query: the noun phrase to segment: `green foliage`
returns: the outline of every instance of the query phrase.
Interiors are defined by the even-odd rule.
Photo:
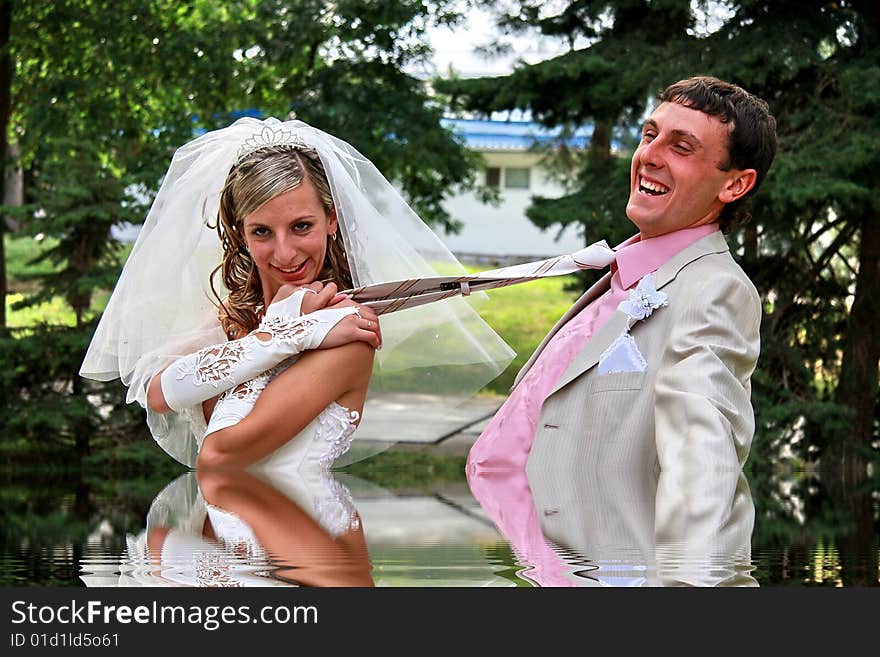
[[[57,238],[48,237],[38,240],[31,237],[16,237],[6,234],[4,238],[4,252],[6,259],[7,274],[9,278],[9,290],[13,292],[19,292],[33,289],[33,281],[39,277],[53,272],[56,268],[48,260],[42,257],[46,251],[57,246]]]
[[[414,452],[390,450],[376,455],[368,459],[347,466],[340,471],[365,479],[383,487],[398,491],[402,489],[434,492],[438,486],[454,482],[458,483],[464,480],[466,457],[437,456],[426,452]]]
[[[163,478],[167,481],[185,472],[185,468],[161,449],[143,425],[143,413],[139,407],[130,405],[126,410],[130,411],[134,422],[138,422],[139,427],[128,436],[118,433],[111,436],[102,448],[96,450],[81,461],[87,472],[100,473],[112,473],[116,477],[149,475],[151,484]]]
[[[48,301],[36,302],[19,293],[6,295],[7,321],[8,328],[16,329],[43,324],[49,324],[57,326],[75,326],[76,322],[75,314],[68,304],[60,297],[55,297]]]
[[[27,298],[26,304],[40,303],[62,295],[74,311],[79,324],[92,302],[92,294],[95,289],[108,289],[114,284],[121,264],[118,258],[122,248],[110,238],[110,230],[114,224],[135,219],[126,192],[127,182],[125,177],[116,175],[110,166],[101,163],[101,154],[92,143],[59,138],[41,161],[41,170],[35,171],[31,192],[38,201],[20,209],[20,214],[29,213],[29,230],[54,235],[55,241],[29,264],[51,263],[50,271],[41,275],[41,288]]]
[[[85,397],[71,395],[74,377],[85,348],[82,336],[64,329],[52,329],[43,325],[24,337],[0,336],[0,361],[7,364],[0,372],[0,389],[2,393],[2,417],[0,421],[0,434],[4,453],[8,459],[29,452],[41,460],[64,460],[74,457],[77,445],[75,430],[80,429],[88,435],[97,423],[97,415]]]
[[[0,372],[0,452],[4,462],[33,462],[76,465],[92,452],[105,452],[104,461],[125,464],[126,457],[137,460],[137,456],[123,457],[113,455],[136,442],[152,441],[144,429],[142,412],[139,406],[125,404],[125,390],[119,382],[86,382],[78,376],[78,370],[94,329],[93,323],[77,328],[56,327],[37,325],[26,331],[17,331],[0,335],[0,361],[7,364]]]
[[[457,227],[440,203],[456,188],[474,186],[475,157],[439,123],[443,108],[429,97],[421,82],[402,69],[423,62],[429,53],[424,32],[428,24],[453,24],[458,18],[448,0],[428,4],[418,0],[379,3],[368,0],[349,0],[331,5],[309,1],[273,0],[255,4],[247,23],[241,23],[236,34],[235,65],[232,79],[242,85],[242,105],[227,105],[227,112],[212,117],[214,126],[228,122],[229,110],[251,107],[282,118],[292,114],[344,139],[366,155],[390,179],[397,180],[415,209],[426,222],[439,224],[453,231]]]

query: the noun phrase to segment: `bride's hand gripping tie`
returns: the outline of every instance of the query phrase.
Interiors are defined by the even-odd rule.
[[[334,283],[315,282],[303,287],[298,287],[287,285],[281,287],[273,299],[272,304],[279,303],[290,296],[297,295],[290,303],[291,313],[298,307],[300,315],[305,315],[324,308],[337,308],[356,307],[355,317],[347,316],[338,325],[333,327],[318,348],[330,348],[357,341],[363,341],[377,349],[381,349],[381,329],[377,314],[371,307],[357,304],[346,294],[337,292],[338,286]]]
[[[346,301],[299,316],[308,291],[302,288],[269,305],[258,328],[245,337],[205,348],[176,360],[161,373],[160,380],[164,400],[169,409],[177,411],[204,401],[253,378],[287,359],[308,349],[329,348],[355,341],[365,341],[376,349],[379,345],[378,321],[372,311]],[[316,293],[315,303],[325,304],[336,296],[335,286],[328,286]]]

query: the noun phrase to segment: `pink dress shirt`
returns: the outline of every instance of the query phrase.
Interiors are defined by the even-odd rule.
[[[609,289],[560,329],[487,426],[470,450],[467,466],[467,476],[471,492],[514,549],[519,561],[528,566],[524,573],[537,583],[546,586],[572,585],[561,574],[564,565],[559,556],[545,541],[525,474],[525,466],[535,433],[542,405],[557,381],[590,338],[616,310],[619,305],[644,276],[655,271],[668,260],[694,242],[717,230],[717,224],[709,224],[642,240],[637,234],[617,247]]]

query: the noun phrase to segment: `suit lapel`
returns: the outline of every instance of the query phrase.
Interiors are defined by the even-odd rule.
[[[611,344],[616,338],[622,334],[627,324],[628,316],[620,311],[616,311],[590,339],[582,350],[574,359],[554,386],[550,393],[551,395],[580,375],[596,365],[601,355]]]
[[[587,342],[583,350],[574,358],[550,393],[552,395],[598,363],[600,356],[625,329],[628,317],[622,311],[616,311],[605,323]],[[729,250],[725,239],[719,230],[697,241],[671,258],[653,273],[655,286],[658,290],[671,282],[686,265],[708,254],[725,252]],[[590,299],[574,313],[570,310],[563,319],[567,320],[593,299]],[[606,287],[610,286],[610,273],[599,282],[609,281]],[[554,332],[565,322],[561,322],[554,328]],[[535,359],[534,354],[529,364]],[[588,293],[593,291],[594,285]],[[662,308],[657,312],[663,312]]]

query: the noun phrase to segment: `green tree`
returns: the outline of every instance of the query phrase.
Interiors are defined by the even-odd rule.
[[[453,3],[446,0],[427,3],[422,0],[379,2],[372,0],[346,0],[334,3],[311,0],[271,0],[258,3],[244,46],[240,76],[249,81],[247,88],[249,105],[281,117],[291,114],[341,137],[365,154],[389,178],[398,182],[414,208],[426,222],[454,230],[457,226],[441,204],[454,189],[474,186],[475,158],[439,123],[444,109],[429,96],[422,82],[405,72],[406,68],[423,61],[430,53],[426,43],[426,28],[431,24],[454,24],[460,17],[449,8]]]
[[[0,168],[0,177],[5,191],[6,154],[8,150],[8,131],[11,102],[12,59],[10,55],[10,32],[12,21],[12,0],[0,0],[0,160],[3,164]],[[6,326],[6,313],[5,302],[7,291],[7,280],[5,262],[4,241],[3,236],[6,231],[6,218],[0,215],[0,301],[4,302],[0,310],[0,330]]]
[[[591,1],[570,2],[556,14],[547,14],[543,2],[529,1],[506,3],[508,11],[497,16],[501,30],[513,33],[537,33],[546,38],[558,38],[568,45],[568,51],[557,57],[531,65],[521,64],[508,76],[434,82],[437,90],[448,95],[451,109],[486,113],[503,110],[528,109],[534,120],[547,127],[562,127],[560,138],[547,155],[551,167],[559,172],[570,193],[560,198],[535,197],[526,215],[543,230],[580,223],[587,244],[601,238],[619,243],[633,232],[622,219],[626,203],[625,191],[629,178],[628,158],[615,157],[611,144],[632,145],[632,127],[645,111],[650,91],[674,74],[668,53],[682,50],[682,43],[691,41],[694,21],[687,0],[644,1],[626,0],[617,2]],[[565,136],[578,127],[592,127],[590,146],[582,152],[565,147]],[[597,279],[598,275],[584,276],[585,285]],[[591,44],[586,48],[575,47],[581,40]]]
[[[878,163],[876,117],[880,95],[880,30],[877,7],[870,3],[772,3],[751,2],[736,3],[731,18],[706,40],[706,56],[720,76],[737,76],[745,86],[768,99],[779,121],[780,151],[766,192],[755,198],[754,246],[746,236],[745,265],[768,300],[763,333],[766,350],[760,366],[772,385],[768,398],[792,409],[789,425],[806,418],[805,447],[820,455],[826,474],[843,478],[848,489],[865,476],[865,463],[877,455],[878,366],[880,362],[880,228],[876,225],[878,184],[872,172]],[[735,57],[725,57],[731,42],[737,44]]]
[[[204,29],[221,37],[231,32],[230,12],[212,11],[208,3],[190,4],[183,8],[162,0],[129,5],[102,1],[65,0],[58,2],[11,3],[9,50],[13,73],[9,81],[10,110],[4,132],[14,138],[26,179],[26,205],[14,211],[28,234],[43,233],[57,238],[57,245],[39,257],[52,261],[53,271],[42,278],[40,289],[22,302],[29,305],[59,295],[75,310],[75,328],[42,327],[21,335],[3,337],[3,361],[17,363],[4,375],[4,436],[17,454],[28,448],[48,459],[51,454],[85,456],[92,450],[93,438],[116,424],[107,413],[122,406],[117,386],[87,384],[76,375],[96,318],[88,313],[94,291],[111,287],[119,269],[119,245],[111,238],[110,227],[121,221],[138,220],[143,214],[142,199],[156,186],[171,149],[192,134],[193,117],[218,111],[225,103],[232,66],[199,68],[191,65],[205,40]]]
[[[14,75],[10,77],[11,113],[5,126],[0,102],[0,131],[13,134],[31,183],[47,161],[63,164],[64,158],[87,156],[101,165],[103,185],[109,175],[125,185],[117,186],[117,220],[137,217],[137,194],[154,190],[172,149],[190,138],[194,128],[212,128],[227,124],[240,110],[253,110],[286,117],[291,112],[349,140],[400,185],[426,220],[455,227],[440,203],[455,187],[473,185],[473,156],[440,125],[441,108],[428,97],[419,81],[403,72],[403,67],[427,56],[423,33],[430,22],[447,23],[456,19],[443,2],[377,3],[363,0],[333,3],[312,0],[226,3],[199,2],[182,5],[164,0],[146,0],[133,5],[99,0],[50,1],[7,4]],[[28,189],[31,200],[41,204],[50,188],[31,184]],[[110,245],[106,238],[96,234],[92,251],[97,260],[105,255],[98,243]],[[47,229],[46,222],[29,221],[31,231]],[[90,175],[78,178],[84,188],[95,178]],[[91,264],[70,271],[79,278]]]

